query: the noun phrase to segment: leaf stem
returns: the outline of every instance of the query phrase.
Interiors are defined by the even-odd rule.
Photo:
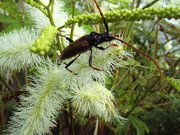
[[[93,135],[98,135],[98,128],[99,120],[97,118],[96,123],[94,133]]]
[[[74,18],[75,14],[75,8],[76,0],[72,0],[72,18]],[[70,36],[71,39],[73,39],[73,36],[75,24],[72,24]]]
[[[48,5],[47,7],[46,5],[46,9],[48,13],[48,17],[50,21],[51,25],[54,25],[52,26],[56,27],[55,24],[53,17],[54,5],[54,0],[50,0],[50,1]],[[57,46],[58,46],[60,52],[62,52],[63,48],[62,50],[62,47],[60,43],[60,40],[58,35],[56,35]]]

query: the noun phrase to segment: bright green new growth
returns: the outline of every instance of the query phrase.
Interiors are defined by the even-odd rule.
[[[31,51],[36,53],[40,55],[45,55],[45,53],[47,53],[49,51],[50,47],[51,46],[55,36],[56,35],[58,31],[57,32],[57,28],[54,28],[56,27],[50,25],[50,26],[47,27],[43,29],[38,39],[36,39],[35,43],[32,45],[31,50]]]
[[[43,7],[44,6],[40,4],[40,3],[33,0],[26,0],[26,3],[30,4],[32,6],[37,8],[43,12],[45,13]]]
[[[172,77],[167,77],[166,79],[169,83],[170,84],[179,91],[180,91],[180,79],[176,79]]]
[[[41,9],[41,5],[38,3],[32,0],[26,0],[27,3],[39,9],[40,7]]]
[[[159,19],[166,18],[170,19],[172,18],[176,18],[174,19],[180,18],[180,8],[176,7],[175,8],[169,7],[171,8],[153,8],[139,9],[139,8],[131,10],[124,9],[120,10],[115,10],[107,12],[104,13],[104,16],[107,22],[119,22],[119,20],[130,21],[148,20],[152,20],[156,17]],[[102,18],[99,13],[93,13],[91,14],[84,14],[73,17],[75,18],[70,19],[65,23],[65,27],[71,27],[72,24],[78,23],[79,25],[84,24],[91,24],[89,25],[100,23],[98,22],[102,22]]]

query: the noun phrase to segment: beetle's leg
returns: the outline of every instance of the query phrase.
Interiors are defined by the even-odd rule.
[[[74,42],[71,38],[64,36],[66,39],[67,40],[71,43]]]
[[[119,46],[116,44],[112,44],[108,46],[104,48],[105,47],[93,46],[101,50],[104,50],[110,47],[115,46]]]
[[[117,44],[110,44],[110,45],[106,47],[106,49],[110,47],[117,47],[119,45]]]
[[[103,70],[92,66],[92,49],[91,47],[90,51],[89,64],[89,66],[96,70],[101,71]]]
[[[65,38],[66,38],[66,41],[67,39],[70,43],[74,42],[72,39],[64,35],[58,34],[61,36]]]
[[[73,65],[73,63],[80,55],[80,54],[76,57],[65,66],[65,67],[67,70],[75,75],[77,75],[77,74],[73,72],[73,71],[68,68],[72,63]]]
[[[95,46],[97,48],[101,50],[105,50],[107,48]]]
[[[119,37],[123,37],[124,35],[124,31],[122,31],[119,36]]]
[[[64,35],[60,35],[66,38],[66,40],[70,41],[68,42],[70,43],[74,42],[72,39]]]

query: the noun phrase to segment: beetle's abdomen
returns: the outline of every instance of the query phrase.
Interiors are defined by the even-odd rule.
[[[89,45],[89,44],[87,40],[87,36],[86,35],[82,37],[73,42],[67,47],[63,50],[61,55],[60,58],[62,60],[70,58],[82,53],[86,52],[87,51],[92,47],[90,46]]]

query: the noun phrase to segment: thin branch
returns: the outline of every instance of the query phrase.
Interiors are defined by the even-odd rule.
[[[9,84],[5,81],[4,80],[0,75],[0,81],[6,86],[9,91],[12,91],[12,89]]]

